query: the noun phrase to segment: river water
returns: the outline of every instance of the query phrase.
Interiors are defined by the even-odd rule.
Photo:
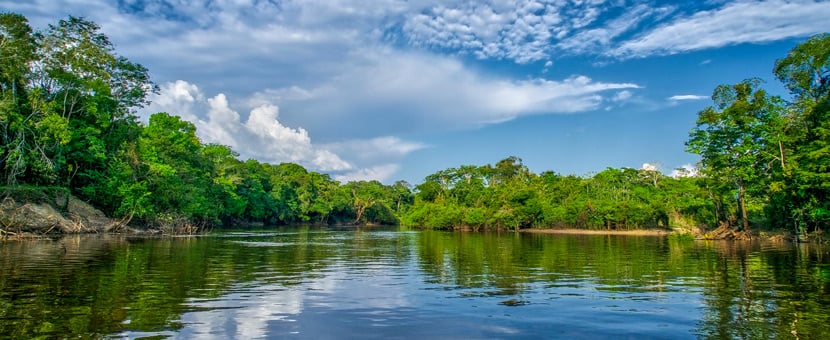
[[[440,339],[545,338],[632,339],[655,338],[830,339],[830,248],[809,244],[682,241],[658,237],[412,231],[396,229],[299,227],[264,230],[226,231],[191,237],[140,238],[108,235],[67,237],[57,240],[0,242],[0,338],[156,338],[243,339],[266,338],[309,339]]]

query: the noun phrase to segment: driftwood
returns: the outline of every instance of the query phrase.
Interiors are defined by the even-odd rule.
[[[752,238],[748,232],[742,231],[737,230],[727,223],[723,223],[716,229],[705,233],[701,238],[708,240],[749,240]]]

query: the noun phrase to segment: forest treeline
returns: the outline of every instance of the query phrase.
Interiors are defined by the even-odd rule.
[[[416,186],[400,181],[388,186],[376,181],[341,182],[291,163],[273,164],[241,159],[229,146],[201,143],[193,124],[169,113],[155,113],[146,124],[139,121],[136,113],[157,90],[146,68],[119,55],[96,23],[72,16],[41,31],[33,31],[24,15],[0,13],[0,177],[7,195],[23,188],[46,187],[65,189],[110,215],[144,226],[183,222],[199,225],[334,223],[402,224],[436,228],[530,228],[559,227],[611,229],[730,224],[743,228],[759,225],[807,230],[825,228],[830,220],[830,122],[828,110],[830,36],[824,34],[810,38],[774,64],[774,73],[793,94],[788,100],[769,95],[756,78],[716,88],[713,95],[714,105],[700,112],[687,144],[688,151],[701,155],[700,175],[669,177],[658,171],[610,168],[589,176],[562,175],[552,172],[533,173],[516,157],[509,157],[490,165],[470,165],[438,171]]]

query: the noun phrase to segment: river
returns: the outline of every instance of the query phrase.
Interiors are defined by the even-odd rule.
[[[69,236],[55,240],[8,241],[0,243],[0,338],[155,338],[244,339],[267,338],[310,339],[439,339],[546,338],[627,339],[659,338],[830,339],[830,248],[811,244],[707,241],[685,241],[659,237],[415,231],[393,228],[333,228],[299,227],[264,230],[219,231],[200,236],[151,238],[110,235]]]

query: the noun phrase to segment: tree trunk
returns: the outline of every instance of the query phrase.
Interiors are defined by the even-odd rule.
[[[714,194],[711,189],[707,185],[707,189],[709,196],[713,203],[715,217],[716,221],[715,226],[719,226],[723,220],[729,220],[727,218],[721,219],[721,212],[720,205],[719,201],[715,198]]]
[[[742,180],[739,184],[739,190],[738,195],[740,214],[741,212],[742,227],[741,231],[748,232],[749,230],[749,226],[748,215],[746,210],[745,193],[745,186]]]
[[[783,143],[782,141],[779,141],[780,162],[781,164],[782,170],[786,169],[785,168],[785,157]]]
[[[361,217],[364,212],[366,207],[364,206],[359,206],[356,210],[356,218],[354,222],[354,225],[358,225],[360,222]]]

